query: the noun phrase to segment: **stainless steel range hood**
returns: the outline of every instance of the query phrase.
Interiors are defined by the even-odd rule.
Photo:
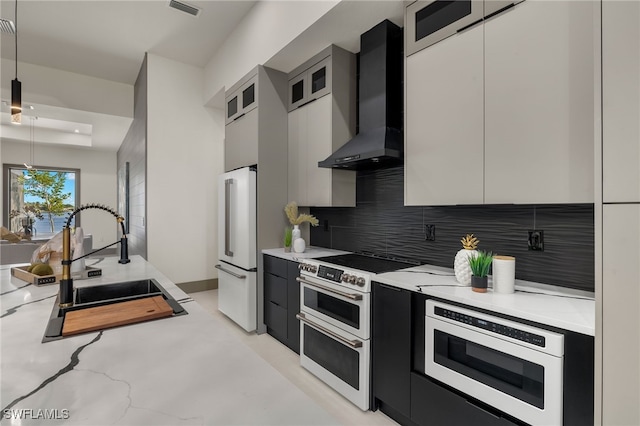
[[[387,19],[361,35],[359,94],[359,133],[325,160],[318,162],[318,167],[356,170],[387,167],[402,164],[403,160],[402,101],[402,29]]]

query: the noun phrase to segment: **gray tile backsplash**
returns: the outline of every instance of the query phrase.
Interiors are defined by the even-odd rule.
[[[357,208],[311,208],[310,212],[320,220],[320,226],[310,228],[311,245],[358,252],[369,252],[386,256],[405,258],[445,267],[452,267],[455,254],[461,247],[459,240],[467,233],[472,233],[480,239],[480,249],[516,257],[516,278],[584,290],[594,291],[594,210],[592,204],[449,206],[424,207],[403,207],[403,166],[395,168],[357,172]],[[544,251],[529,251],[527,244],[527,231],[533,229],[544,230]],[[435,241],[424,241],[424,225],[435,225]]]

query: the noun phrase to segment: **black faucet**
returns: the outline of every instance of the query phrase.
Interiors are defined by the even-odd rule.
[[[70,224],[72,219],[78,212],[88,209],[98,209],[106,211],[116,217],[117,221],[121,226],[122,234],[120,241],[114,243],[94,251],[82,257],[93,254],[119,242],[121,249],[119,263],[124,264],[129,263],[128,252],[128,242],[124,222],[124,218],[114,210],[103,205],[93,204],[88,204],[80,207],[73,211],[69,216],[63,229],[62,273],[60,284],[59,307],[62,308],[73,306],[73,280],[71,277],[70,269],[71,263],[75,260],[79,260],[80,258],[72,260],[71,257],[70,231]]]

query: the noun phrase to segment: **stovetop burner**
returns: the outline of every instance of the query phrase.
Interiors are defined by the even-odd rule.
[[[339,255],[317,258],[315,260],[320,262],[324,262],[372,273],[381,273],[393,271],[419,265],[419,263],[406,260],[393,259],[361,253],[354,253],[350,254]]]

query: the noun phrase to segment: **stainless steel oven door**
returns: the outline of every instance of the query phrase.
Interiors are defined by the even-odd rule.
[[[300,321],[300,365],[309,371],[364,411],[369,410],[370,390],[370,341],[352,336],[340,329],[323,323],[310,315],[301,313],[297,316]]]
[[[529,424],[562,424],[563,368],[563,352],[558,355],[531,348],[526,342],[516,343],[508,336],[519,333],[534,333],[552,346],[557,346],[558,339],[563,343],[563,335],[456,307],[451,308],[453,320],[432,315],[434,301],[427,301],[425,364],[425,374]],[[477,319],[483,327],[488,325],[487,330],[480,330],[469,324]],[[508,335],[504,337],[495,335],[495,328]],[[471,315],[474,319],[470,319],[464,315]]]
[[[301,284],[300,301],[301,311],[310,314],[319,319],[362,339],[370,339],[370,320],[371,316],[370,307],[370,293],[364,293],[304,275],[297,279]]]

